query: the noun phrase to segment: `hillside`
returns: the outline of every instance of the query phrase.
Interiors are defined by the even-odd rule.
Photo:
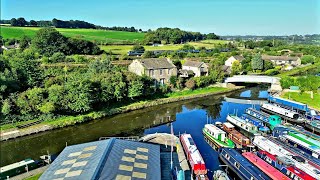
[[[131,42],[138,40],[142,40],[144,37],[144,33],[127,32],[121,31],[98,30],[96,29],[75,29],[59,28],[55,28],[64,35],[68,37],[80,38],[81,39],[105,43],[114,42],[128,41]],[[4,38],[18,38],[18,39],[24,36],[25,35],[31,37],[32,37],[37,33],[35,32],[41,28],[37,27],[17,27],[5,26],[0,26],[1,30],[1,31],[0,35]]]

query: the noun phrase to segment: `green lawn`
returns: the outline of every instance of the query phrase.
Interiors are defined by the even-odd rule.
[[[309,71],[313,70],[317,68],[319,68],[320,64],[320,63],[314,63],[316,64],[309,65],[302,67],[297,67],[291,70],[280,73],[282,74],[275,75],[279,77],[287,76],[302,75],[308,74],[307,73],[307,71]]]
[[[64,35],[68,37],[80,38],[83,39],[93,41],[105,43],[106,42],[111,42],[128,41],[132,42],[136,40],[142,40],[144,37],[144,33],[127,32],[121,31],[98,30],[94,29],[75,29],[59,28],[55,28]],[[36,32],[41,28],[37,27],[18,27],[4,26],[0,26],[1,30],[1,36],[5,38],[18,38],[18,39],[24,36],[25,35],[31,37],[35,36]]]
[[[290,99],[295,101],[307,104],[309,106],[318,110],[320,110],[320,93],[314,94],[314,99],[311,99],[310,94],[306,93],[303,93],[301,94],[297,92],[288,92],[281,96],[288,99],[289,99],[290,96]]]
[[[28,178],[23,179],[25,180],[38,180],[42,174],[42,173],[35,175]]]

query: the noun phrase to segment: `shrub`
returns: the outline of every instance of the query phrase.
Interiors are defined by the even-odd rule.
[[[280,73],[279,70],[275,69],[270,69],[265,72],[266,75],[271,76],[276,75]]]
[[[63,53],[59,52],[57,52],[53,54],[52,57],[49,58],[49,62],[52,63],[64,62],[64,61],[66,57]]]
[[[192,89],[191,90],[195,88],[196,84],[194,80],[193,79],[189,79],[185,84],[185,85],[188,89]]]

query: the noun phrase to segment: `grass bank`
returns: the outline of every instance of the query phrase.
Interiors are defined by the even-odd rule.
[[[88,121],[102,118],[108,116],[127,112],[145,108],[148,107],[164,104],[186,100],[192,99],[214,95],[222,94],[240,89],[238,88],[233,89],[218,87],[209,87],[205,88],[190,91],[192,90],[187,90],[171,93],[166,94],[165,97],[148,100],[141,101],[132,103],[127,105],[119,105],[119,107],[114,107],[97,111],[91,112],[86,114],[75,116],[67,116],[52,120],[48,120],[36,125],[27,128],[21,129],[17,129],[15,125],[10,126],[9,130],[4,128],[9,128],[8,126],[0,126],[1,130],[6,130],[6,134],[1,136],[1,140],[5,140],[28,135],[44,131],[70,126]],[[13,131],[14,133],[9,133]],[[19,131],[15,132],[14,131]]]
[[[60,28],[56,28],[59,32],[68,37],[78,38],[81,39],[92,41],[96,41],[97,43],[101,43],[117,42],[126,41],[131,42],[143,40],[145,34],[143,33],[134,32],[116,31],[105,30],[91,29],[78,29]],[[4,26],[0,26],[0,35],[4,38],[15,38],[19,39],[23,37],[23,36],[34,37],[39,29],[42,29],[39,27],[18,27]]]
[[[309,93],[289,92],[287,92],[282,95],[283,99],[284,98],[292,100],[306,104],[312,108],[319,110],[320,110],[320,94],[315,92],[313,100],[311,97]]]
[[[42,174],[42,173],[35,175],[28,178],[23,179],[25,180],[38,180]]]
[[[288,76],[301,75],[305,75],[309,72],[307,71],[311,71],[315,70],[315,69],[320,67],[320,63],[314,63],[316,64],[308,65],[307,65],[303,67],[298,67],[288,71],[284,72],[282,72],[282,73],[275,76],[279,77]]]

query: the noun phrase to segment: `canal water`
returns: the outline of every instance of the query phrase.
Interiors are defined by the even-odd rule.
[[[227,114],[232,113],[242,114],[246,108],[254,106],[249,104],[241,104],[233,102],[227,102],[224,97],[239,99],[262,100],[268,97],[267,88],[258,86],[223,95],[219,95],[163,105],[148,108],[93,121],[75,126],[46,132],[0,143],[1,150],[0,157],[0,167],[9,164],[28,158],[39,159],[39,155],[60,153],[66,145],[70,145],[88,142],[97,140],[101,137],[120,136],[120,137],[129,136],[141,136],[145,134],[160,132],[170,133],[170,127],[167,122],[172,121],[174,132],[176,135],[187,132],[191,134],[207,165],[207,168],[213,171],[219,168],[218,154],[205,142],[202,133],[202,129],[206,123],[213,123],[218,121],[225,122]]]

